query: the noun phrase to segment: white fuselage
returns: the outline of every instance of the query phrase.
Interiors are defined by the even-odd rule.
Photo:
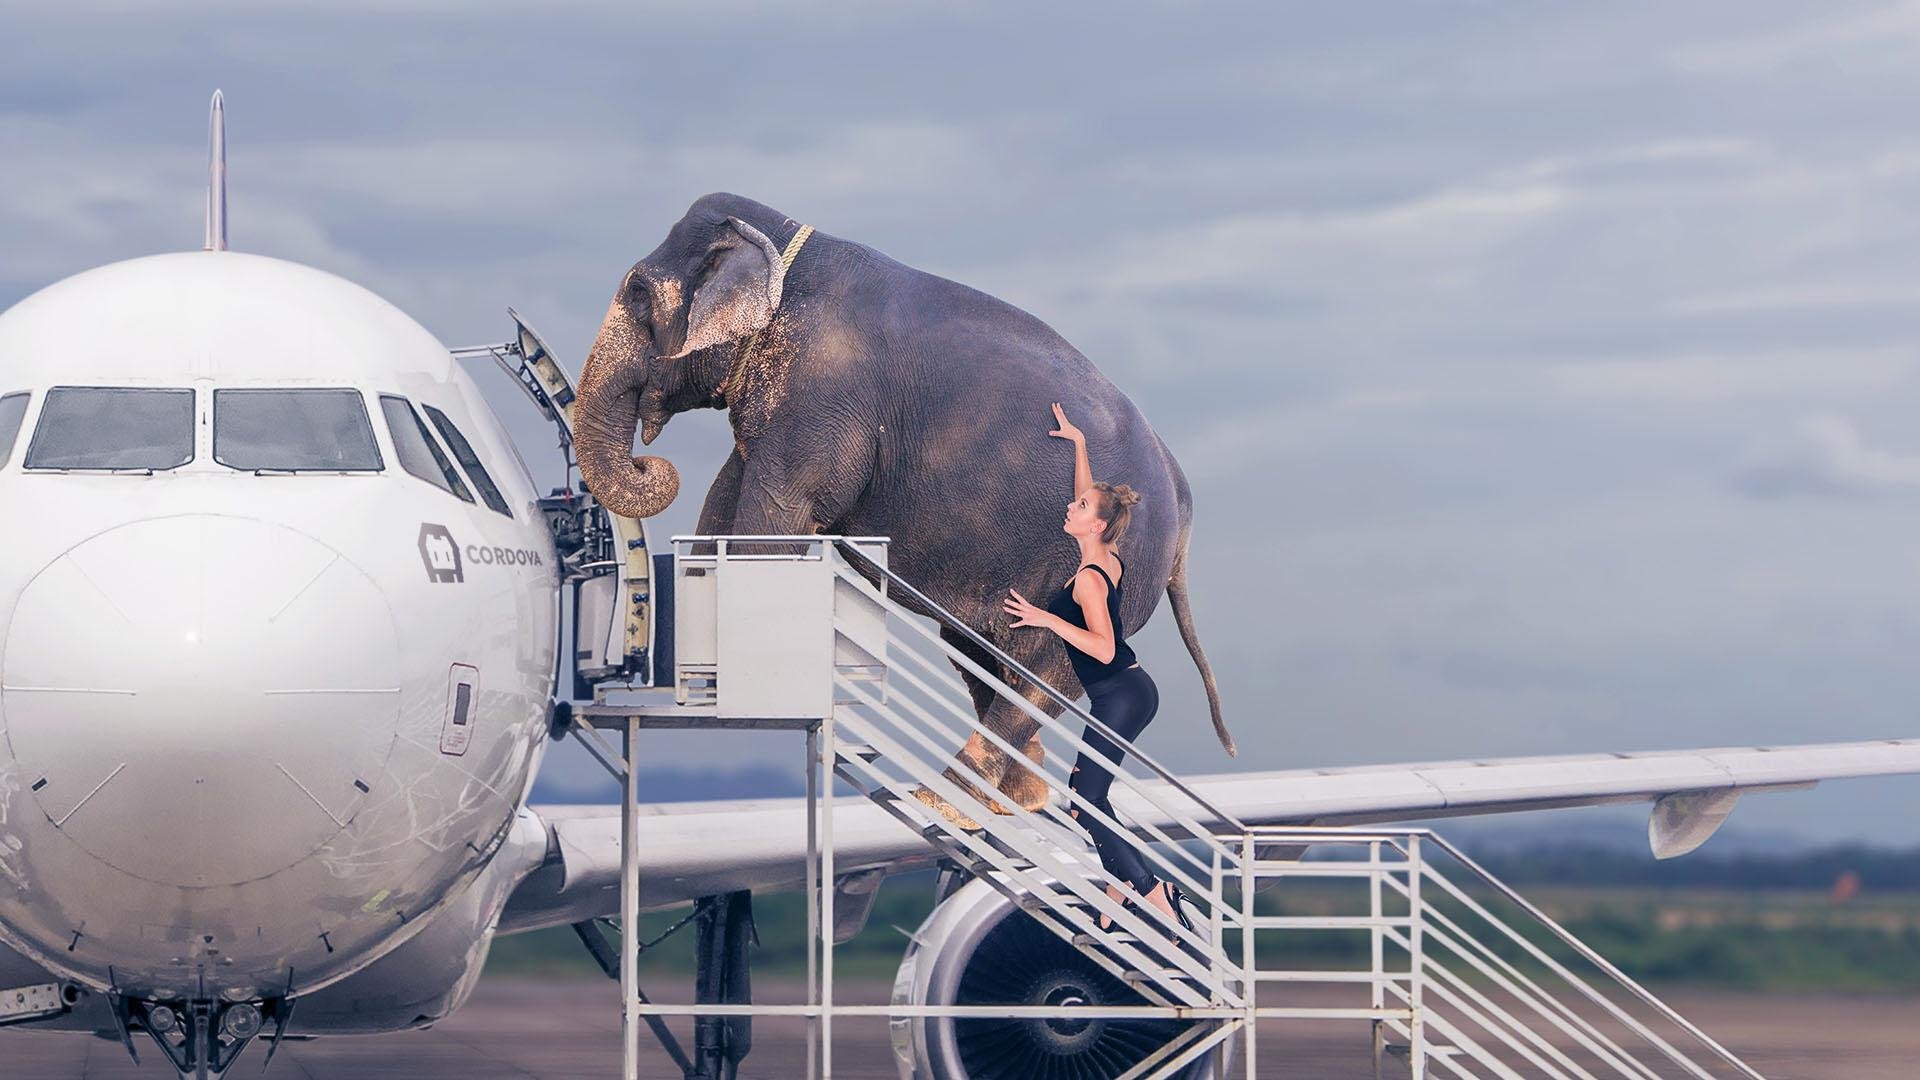
[[[0,316],[0,394],[32,393],[21,430],[0,470],[0,942],[89,987],[151,997],[208,994],[255,998],[327,986],[392,950],[473,880],[508,836],[546,740],[558,601],[554,550],[529,475],[476,389],[437,340],[390,305],[339,278],[276,260],[222,252],[151,257],[102,268],[52,286]],[[215,461],[213,391],[227,388],[350,390],[362,397],[384,466],[377,473],[252,472]],[[52,387],[177,387],[195,392],[192,461],[151,474],[23,467]],[[510,516],[408,474],[379,401],[384,393],[438,409],[464,434],[506,501]]]

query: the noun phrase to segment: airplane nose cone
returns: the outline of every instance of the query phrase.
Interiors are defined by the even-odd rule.
[[[59,830],[101,861],[146,880],[184,886],[224,885],[261,878],[302,860],[343,829],[359,808],[390,754],[399,707],[397,636],[391,612],[376,583],[336,551],[293,529],[255,520],[210,514],[134,522],[91,538],[50,563],[23,591],[6,632],[0,663],[0,724],[23,783]]]

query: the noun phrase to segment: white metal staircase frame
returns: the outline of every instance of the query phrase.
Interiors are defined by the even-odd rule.
[[[793,624],[756,629],[768,649],[780,650],[782,636],[832,635],[830,690],[808,683],[793,695],[812,704],[786,711],[758,687],[756,716],[727,709],[729,682],[754,677],[701,654],[688,657],[674,705],[595,705],[579,711],[578,723],[624,731],[624,760],[634,762],[642,728],[711,726],[806,732],[808,767],[808,1001],[801,1005],[662,1005],[641,1000],[632,948],[621,949],[627,1078],[637,1078],[639,1022],[667,1015],[790,1015],[809,1019],[809,1077],[831,1077],[833,1021],[858,1017],[1144,1017],[1195,1021],[1124,1076],[1125,1080],[1170,1076],[1237,1036],[1248,1080],[1258,1075],[1258,1020],[1367,1021],[1373,1025],[1375,1075],[1400,1050],[1412,1076],[1596,1078],[1760,1076],[1457,849],[1427,830],[1249,826],[1221,809],[884,566],[884,539],[805,537],[675,537],[675,586],[689,570],[725,577],[727,565],[771,564],[831,579],[825,589],[811,579],[795,595],[832,597],[820,620],[795,619],[792,596],[769,608]],[[1141,995],[1145,1004],[1122,1006],[845,1005],[833,1000],[834,777],[846,782]],[[983,727],[947,662],[957,665],[1036,720],[1048,749],[1045,763],[1029,766],[1048,786],[1048,806],[998,815],[942,774],[967,736],[977,734],[1019,763],[1022,751]],[[1203,916],[1191,932],[1115,902],[1068,806],[1097,817],[1200,904]],[[1075,753],[1093,751],[1069,719],[1110,739],[1158,783],[1115,769],[1114,784],[1174,824],[1124,823],[1074,798],[1066,771]],[[1259,952],[1285,934],[1368,933],[1370,966],[1363,970],[1306,970],[1264,967]],[[1274,882],[1352,880],[1365,886],[1366,915],[1274,915],[1256,910],[1255,896]],[[637,770],[624,769],[622,927],[638,916]],[[1365,1006],[1261,1005],[1262,984],[1366,985]],[[1060,708],[1059,718],[943,638],[941,628],[966,639],[1036,696]],[[1509,904],[1571,959],[1565,962],[1494,914],[1493,903]],[[964,830],[911,796],[923,784],[983,826]],[[1691,1059],[1654,1029],[1662,1024],[1704,1047],[1712,1067]],[[1637,1016],[1572,969],[1584,962],[1643,1013]],[[1478,896],[1442,875],[1429,855],[1436,850],[1462,868]],[[1306,850],[1360,852],[1359,859],[1299,859]],[[825,656],[820,642],[802,642],[805,656]],[[699,618],[681,595],[678,618]],[[780,655],[769,666],[791,671],[792,657]],[[745,632],[716,624],[709,635]]]

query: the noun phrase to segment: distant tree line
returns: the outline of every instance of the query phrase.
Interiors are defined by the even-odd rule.
[[[1632,853],[1596,846],[1555,846],[1477,857],[1492,873],[1515,885],[1620,886],[1687,888],[1786,889],[1828,889],[1845,872],[1857,874],[1863,887],[1871,891],[1920,891],[1920,849],[1900,850],[1860,845],[1845,845],[1779,854],[1747,853],[1720,856],[1705,850],[1671,860],[1657,860],[1647,853]]]

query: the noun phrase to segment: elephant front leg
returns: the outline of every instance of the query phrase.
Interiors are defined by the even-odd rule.
[[[709,489],[698,519],[697,532],[702,535],[715,535],[732,526],[736,517],[745,462],[737,448],[729,455]]]
[[[737,536],[809,536],[819,533],[834,517],[836,500],[826,499],[803,482],[804,476],[765,461],[760,455],[745,461],[739,475],[737,499],[732,517],[730,533]],[[768,553],[778,552],[779,548],[771,548]]]
[[[745,463],[737,448],[724,463],[710,486],[697,521],[695,533],[702,536],[714,536],[728,534],[734,527]],[[712,556],[716,551],[713,543],[700,543],[692,546],[689,553],[698,556]]]

